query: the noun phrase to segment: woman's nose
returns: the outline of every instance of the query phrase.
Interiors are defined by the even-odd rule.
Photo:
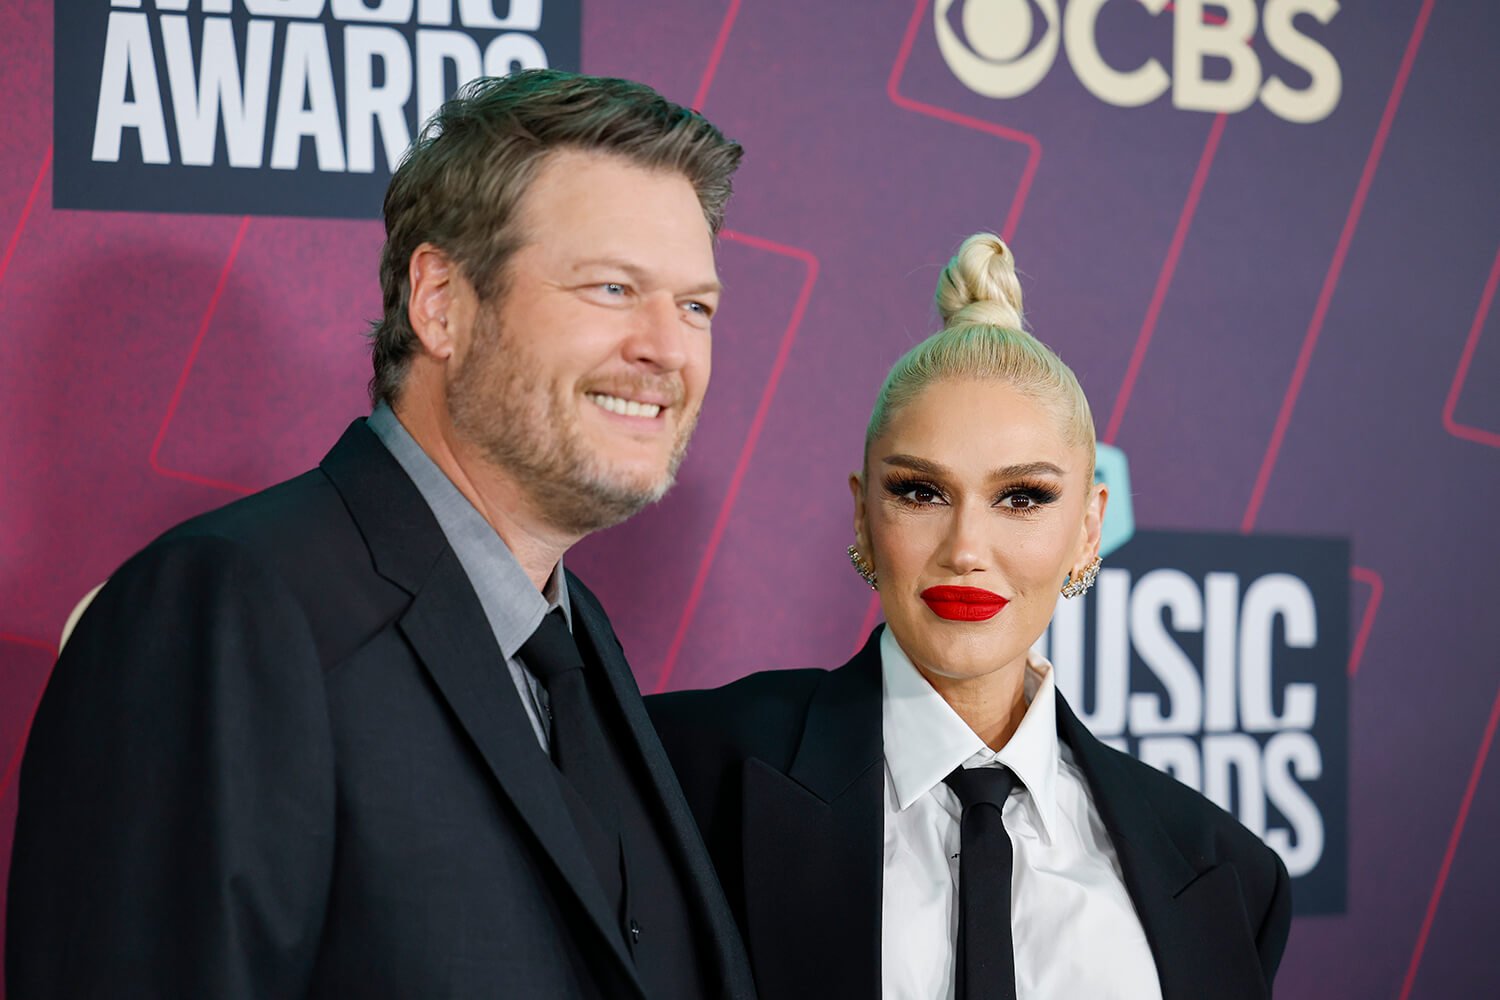
[[[961,506],[953,509],[948,529],[943,539],[938,555],[939,566],[956,575],[964,575],[983,568],[985,547],[983,543],[983,512]]]

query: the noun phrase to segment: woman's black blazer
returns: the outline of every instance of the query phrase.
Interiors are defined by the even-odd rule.
[[[884,795],[879,628],[852,660],[835,670],[783,670],[758,673],[716,690],[672,693],[647,699],[648,708],[709,847],[748,947],[759,993],[766,1000],[795,997],[879,998],[880,992]],[[1094,738],[1058,696],[1058,733],[1083,771],[1117,852],[1126,882],[1154,956],[1165,1000],[1252,1000],[1267,997],[1288,936],[1291,908],[1288,873],[1278,856],[1228,814],[1185,785]]]

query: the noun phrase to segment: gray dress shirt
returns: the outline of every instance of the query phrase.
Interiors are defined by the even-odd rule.
[[[422,449],[384,401],[376,406],[367,422],[414,483],[428,505],[475,590],[542,750],[550,753],[547,693],[517,657],[517,653],[551,609],[560,608],[571,629],[571,613],[561,559],[549,577],[544,591],[538,591],[495,530]]]

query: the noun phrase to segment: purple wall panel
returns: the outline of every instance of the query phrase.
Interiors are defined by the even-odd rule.
[[[569,558],[610,607],[644,690],[716,684],[761,667],[837,663],[868,627],[869,597],[843,558],[851,527],[845,477],[857,464],[869,402],[891,359],[935,326],[929,299],[939,266],[967,232],[1009,227],[1036,331],[1074,366],[1091,396],[1101,436],[1130,455],[1136,520],[1143,528],[1340,536],[1352,539],[1348,914],[1298,919],[1279,982],[1281,997],[1470,996],[1500,989],[1494,946],[1496,860],[1486,846],[1500,828],[1500,774],[1488,755],[1500,705],[1491,557],[1500,471],[1500,175],[1500,15],[1492,5],[1416,0],[1350,4],[1315,34],[1339,59],[1344,94],[1331,117],[1293,126],[1258,106],[1228,116],[1177,110],[1166,97],[1139,109],[1113,108],[1086,91],[1063,55],[1037,88],[1017,100],[986,99],[960,84],[937,51],[929,0],[810,4],[796,0],[666,0],[648,5],[590,0],[583,13],[584,70],[638,77],[703,110],[748,149],[719,257],[726,288],[707,409],[677,490],[657,508],[580,546]],[[308,467],[363,407],[365,325],[377,314],[379,223],[64,211],[51,209],[53,9],[39,0],[0,5],[0,368],[0,793],[0,863],[8,860],[16,754],[68,608],[134,550],[177,521]],[[1099,24],[1121,66],[1170,56],[1170,23],[1115,0]],[[1286,67],[1261,46],[1268,72]]]
[[[198,327],[199,336],[181,357],[180,393],[161,415],[153,467],[163,474],[194,482],[220,483],[248,492],[304,471],[320,459],[327,445],[368,402],[361,375],[369,354],[359,335],[379,313],[378,277],[364,264],[378,258],[384,232],[378,222],[326,222],[310,232],[306,221],[256,218],[247,222],[235,253],[235,232],[224,260],[219,297]],[[283,364],[286,357],[303,357],[302,365]]]

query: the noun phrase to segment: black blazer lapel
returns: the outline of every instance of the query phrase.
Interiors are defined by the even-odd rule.
[[[648,780],[648,789],[663,806],[667,822],[668,848],[685,867],[686,885],[698,915],[709,924],[716,957],[731,997],[753,997],[755,992],[745,951],[704,843],[658,736],[647,715],[636,682],[617,639],[600,605],[590,592],[569,573],[567,582],[576,626],[575,633],[602,666],[612,694],[625,721],[628,733],[642,760]]]
[[[1128,765],[1089,733],[1059,695],[1056,700],[1059,736],[1070,747],[1089,784],[1096,805],[1117,852],[1124,878],[1153,953],[1164,1000],[1193,1000],[1209,995],[1224,1000],[1257,1000],[1268,995],[1234,866],[1227,864],[1196,866],[1184,855],[1128,769]]]
[[[505,669],[503,657],[470,581],[416,487],[373,433],[358,420],[345,434],[321,465],[339,491],[369,546],[377,571],[414,595],[398,626],[499,784],[500,790],[535,836],[539,850],[553,864],[594,925],[605,949],[617,959],[624,978],[643,993],[612,914],[551,772],[552,764],[538,743]]]
[[[756,757],[745,761],[743,776],[744,885],[750,954],[760,992],[767,996],[874,998],[880,997],[883,848],[883,766],[879,629],[853,660],[825,677],[811,698],[799,749],[786,774]]]

